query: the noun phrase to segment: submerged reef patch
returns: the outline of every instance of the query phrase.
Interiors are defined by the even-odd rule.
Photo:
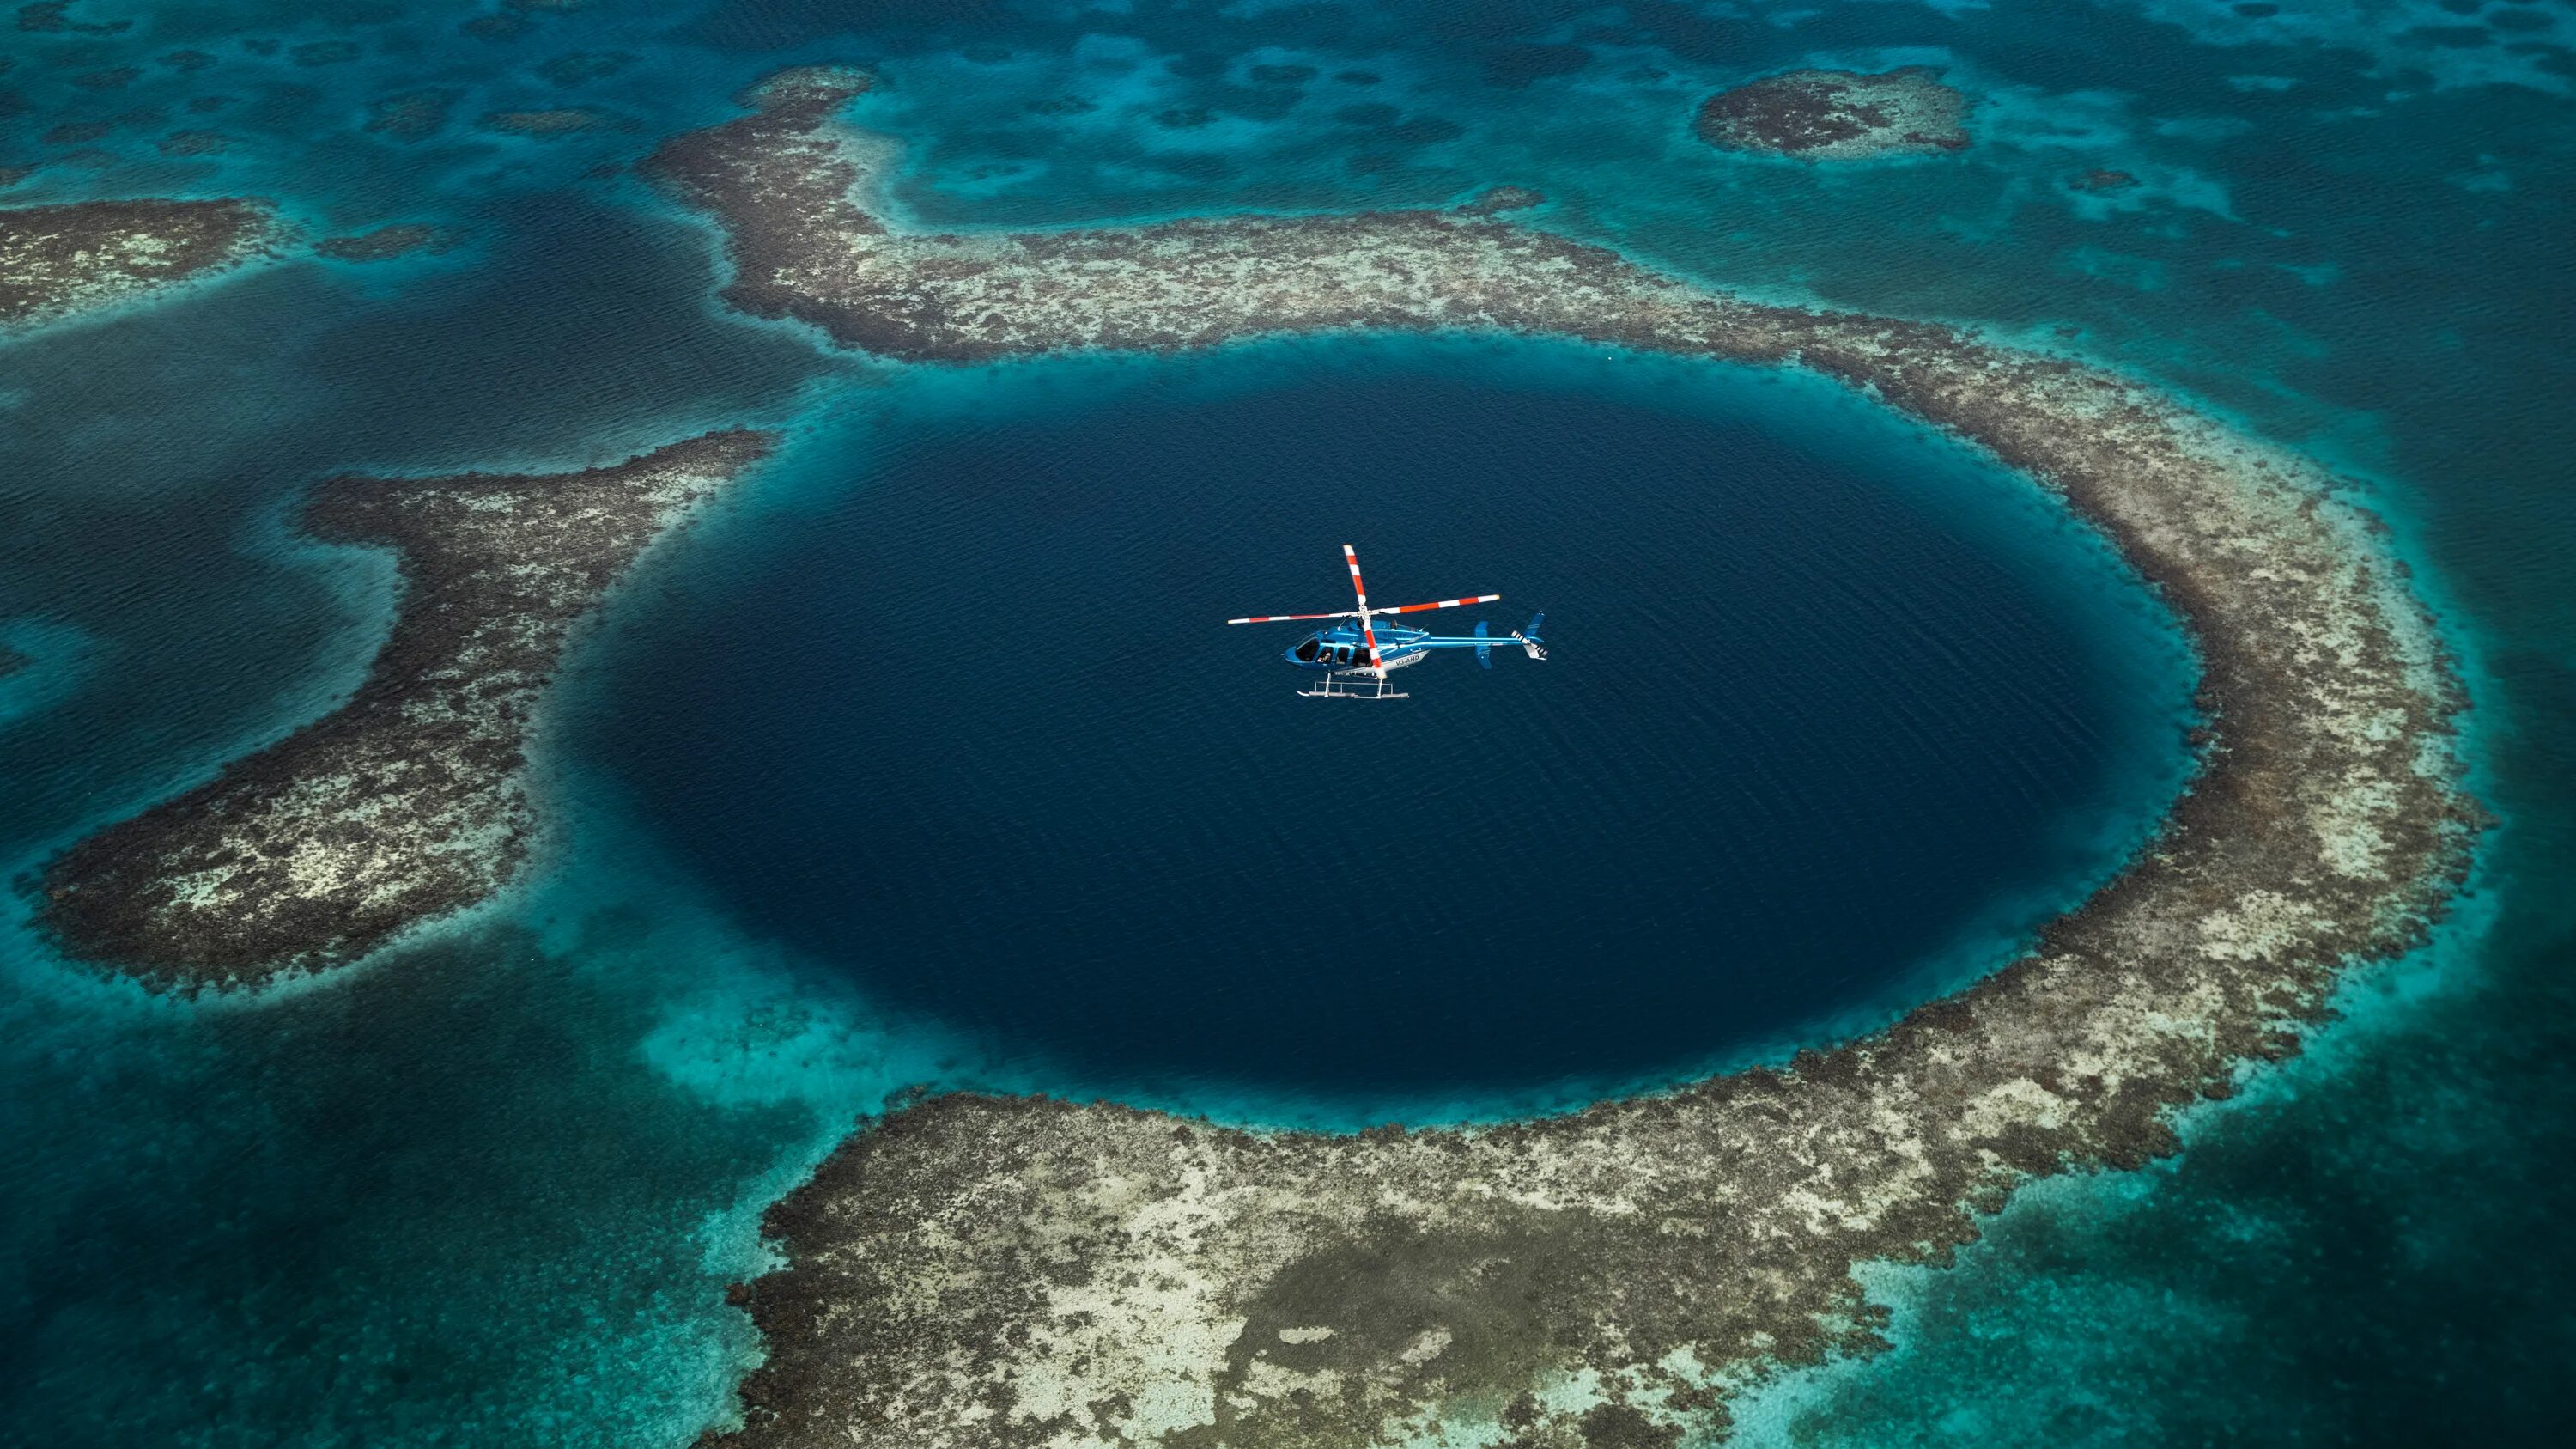
[[[1487,188],[1458,208],[1464,214],[1476,216],[1490,216],[1510,211],[1524,210],[1544,204],[1546,199],[1543,194],[1525,187],[1502,185]]]
[[[133,21],[124,19],[107,22],[85,22],[66,18],[74,0],[37,0],[19,6],[15,13],[16,28],[22,32],[103,35],[119,34],[131,28]]]
[[[184,157],[222,154],[233,146],[234,138],[216,131],[205,129],[186,129],[172,132],[155,143],[157,151],[164,156]]]
[[[385,134],[402,141],[414,141],[433,135],[445,126],[450,111],[463,92],[452,89],[429,88],[404,92],[380,98],[370,103],[364,128],[367,132]]]
[[[2093,168],[2070,176],[2062,183],[2070,190],[2086,193],[2111,193],[2131,190],[2140,185],[2139,178],[2129,171],[2107,168]]]
[[[2062,496],[2160,590],[2193,631],[2202,671],[2199,772],[2149,848],[2009,966],[1879,1032],[1790,1062],[1536,1121],[1473,1129],[1253,1133],[1114,1104],[956,1095],[905,1105],[854,1135],[767,1216],[789,1265],[738,1290],[770,1349],[742,1386],[744,1444],[979,1449],[1048,1445],[1666,1444],[1725,1425],[1729,1393],[1771,1370],[1877,1346],[1884,1317],[1852,1272],[1867,1261],[1941,1262],[2025,1179],[2173,1152],[2172,1109],[2230,1092],[2241,1068],[2296,1052],[2344,967],[2415,946],[2458,888],[2484,814],[2460,784],[2457,678],[2379,525],[2308,460],[2234,433],[2151,387],[2068,359],[2000,347],[1953,326],[1755,303],[1657,274],[1608,249],[1463,211],[1212,220],[1075,231],[919,234],[892,227],[874,203],[896,148],[834,119],[865,81],[809,72],[746,95],[756,114],[666,142],[651,169],[723,227],[736,270],[725,296],[749,313],[806,320],[845,346],[917,362],[972,362],[1075,349],[1170,350],[1325,329],[1502,330],[1822,373],[1978,446]],[[1771,134],[1825,155],[1814,130]]]
[[[574,52],[555,57],[537,67],[540,74],[558,86],[573,86],[614,75],[636,62],[638,56],[627,52]]]
[[[421,251],[436,256],[453,249],[463,237],[457,229],[421,223],[400,223],[381,227],[367,232],[327,238],[314,244],[314,253],[334,260],[364,262],[392,260]]]
[[[768,433],[726,430],[668,446],[615,465],[567,473],[390,479],[343,476],[318,484],[301,512],[304,529],[322,541],[395,548],[404,585],[392,633],[348,703],[269,747],[231,763],[217,779],[79,841],[42,870],[41,919],[67,951],[168,989],[239,985],[353,960],[412,924],[487,898],[525,865],[537,830],[525,769],[529,728],[571,630],[656,537],[764,458],[776,442]]]
[[[566,106],[559,107],[497,111],[485,114],[480,123],[484,129],[542,139],[554,139],[605,128],[632,130],[635,122],[591,107]]]
[[[0,328],[44,322],[115,303],[237,265],[273,251],[280,231],[271,208],[259,201],[232,199],[195,201],[150,199],[101,201],[0,209]]]
[[[1970,142],[1962,123],[1967,106],[1964,95],[1939,80],[1939,71],[1918,65],[1875,74],[1805,69],[1769,77],[1716,94],[1703,104],[1694,124],[1700,138],[1721,148],[1783,155],[1806,160],[1853,160],[1895,155],[1939,154],[1963,150]]]

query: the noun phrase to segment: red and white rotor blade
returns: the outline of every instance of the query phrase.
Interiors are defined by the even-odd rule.
[[[1466,597],[1373,610],[1377,613],[1398,614],[1496,602],[1503,596],[1497,594]]]
[[[1358,616],[1361,620],[1372,669],[1383,677],[1385,668],[1370,620],[1370,610],[1360,570],[1353,547],[1345,543],[1344,554],[1359,606]]]
[[[1344,618],[1356,617],[1355,613],[1348,611],[1330,613],[1312,613],[1245,617],[1226,620],[1226,624],[1247,624],[1273,622]]]

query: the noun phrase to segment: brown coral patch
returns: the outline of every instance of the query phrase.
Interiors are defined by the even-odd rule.
[[[1966,109],[1965,96],[1938,81],[1938,72],[1922,67],[1906,67],[1879,74],[1804,69],[1770,77],[1719,93],[1703,104],[1694,123],[1700,138],[1725,149],[1778,154],[1806,160],[1842,160],[1913,154],[1941,154],[1965,149],[1970,140],[1962,124]]]
[[[407,223],[384,226],[368,232],[328,238],[314,244],[315,253],[338,261],[369,262],[390,260],[422,251],[435,256],[451,250],[462,238],[456,230],[419,223]]]
[[[601,129],[632,130],[635,122],[591,107],[552,107],[489,112],[481,118],[481,126],[487,130],[545,139],[555,139]]]
[[[390,95],[371,102],[364,129],[371,133],[381,133],[403,141],[419,140],[434,134],[445,126],[450,109],[463,93],[452,89],[427,88]]]
[[[0,327],[44,321],[128,298],[242,263],[267,247],[276,233],[273,215],[264,204],[245,200],[125,200],[0,209]]]
[[[271,746],[232,763],[215,779],[78,842],[43,868],[41,919],[65,950],[166,989],[247,984],[355,959],[410,925],[486,898],[526,865],[538,828],[525,774],[528,729],[569,633],[652,540],[770,452],[772,435],[733,430],[709,434],[610,466],[567,473],[389,480],[342,476],[317,485],[301,513],[304,529],[321,540],[396,549],[404,587],[392,633],[350,701]]]

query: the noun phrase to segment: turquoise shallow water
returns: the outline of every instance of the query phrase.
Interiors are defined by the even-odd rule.
[[[2032,1194],[1954,1269],[1884,1283],[1901,1305],[1894,1353],[1796,1378],[1747,1414],[1751,1441],[1808,1444],[2536,1441],[2557,1416],[2566,1286],[2567,985],[2576,836],[2576,489],[2568,488],[2569,19],[2544,4],[1693,7],[730,4],[679,11],[606,0],[572,11],[82,1],[66,18],[128,29],[0,32],[0,165],[41,163],[0,202],[141,194],[269,194],[316,234],[414,220],[459,227],[457,250],[368,268],[294,259],[150,308],[0,347],[0,637],[37,664],[0,684],[0,853],[10,872],[314,713],[356,679],[384,619],[383,561],[299,546],[278,524],[295,491],[330,470],[582,464],[718,422],[790,427],[783,465],[646,575],[575,670],[564,719],[612,706],[630,661],[708,605],[691,594],[775,543],[865,524],[870,440],[947,407],[1011,403],[994,436],[1154,384],[1129,367],[903,381],[715,310],[707,235],[615,169],[777,63],[858,59],[887,79],[853,114],[912,142],[900,205],[938,225],[1064,223],[1224,210],[1435,203],[1506,180],[1551,196],[1538,220],[1722,285],[1989,326],[2159,378],[2350,470],[2394,522],[2468,657],[2484,788],[2503,815],[2472,901],[2424,959],[2355,984],[2350,1024],[2257,1093],[2197,1120],[2178,1163]],[[938,1011],[892,1014],[864,977],[745,923],[741,898],[651,827],[610,762],[554,741],[547,752],[572,841],[567,867],[464,928],[343,981],[263,1001],[180,1007],[60,969],[7,904],[0,1006],[0,1337],[11,1365],[0,1439],[77,1444],[680,1443],[716,1417],[753,1344],[720,1288],[754,1261],[751,1219],[858,1115],[907,1082],[1060,1087],[1080,1073]],[[1798,64],[1935,64],[1978,98],[1970,152],[1943,162],[1819,169],[1718,155],[1688,137],[1689,109],[1717,85]],[[1964,948],[1705,1050],[1752,1056],[1862,1021],[1976,959]],[[1187,1075],[1138,1094],[1255,1116],[1348,1122],[1347,1099]],[[1560,1104],[1572,1088],[1536,1073],[1466,1091],[1385,1086],[1369,1106],[1456,1117]],[[1911,500],[1993,567],[2022,532],[1963,476]],[[1549,674],[1425,665],[1511,719],[1586,657],[1574,634]],[[2013,932],[2069,880],[2038,871],[2005,896],[1950,900],[1954,939]],[[412,143],[364,130],[371,100],[420,88],[455,92],[445,129]],[[484,114],[569,101],[598,108],[602,126],[555,142],[487,134]],[[1836,468],[1885,481],[1891,455],[1794,398],[1764,406],[1837,440]],[[1402,371],[1334,355],[1245,361],[1265,378]],[[564,55],[632,55],[612,73],[561,83],[544,68]],[[157,142],[191,128],[230,138],[219,156],[165,156]],[[1269,702],[1265,641],[1222,700]],[[2079,556],[2034,513],[2024,561]],[[1226,584],[1219,615],[1296,602]],[[2096,167],[2139,178],[2110,195],[2065,184]],[[1279,550],[1277,588],[1332,578]],[[1450,375],[1546,370],[1477,353]],[[1631,1056],[1592,1069],[1648,1077],[1671,1067]],[[1559,377],[1591,397],[1640,384]]]

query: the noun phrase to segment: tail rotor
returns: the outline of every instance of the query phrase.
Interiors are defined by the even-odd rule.
[[[1536,613],[1523,631],[1516,631],[1511,637],[1522,646],[1531,660],[1542,660],[1547,657],[1539,631],[1544,620],[1544,612]],[[1485,651],[1480,649],[1478,654],[1483,655]]]

